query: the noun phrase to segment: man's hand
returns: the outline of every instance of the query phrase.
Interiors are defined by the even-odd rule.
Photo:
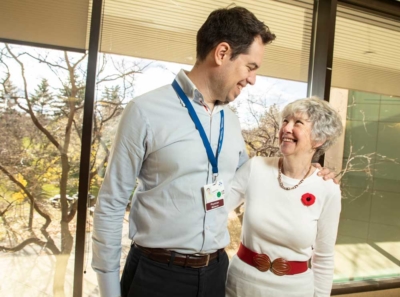
[[[321,170],[319,171],[317,175],[322,177],[324,180],[328,180],[333,179],[333,180],[335,184],[339,184],[339,181],[334,177],[336,176],[335,172],[331,171],[329,168],[323,167],[318,163],[312,163],[312,165],[316,168]]]

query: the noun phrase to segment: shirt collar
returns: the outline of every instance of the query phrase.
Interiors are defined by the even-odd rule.
[[[177,73],[176,79],[178,83],[181,87],[183,91],[188,97],[190,99],[194,102],[201,105],[205,105],[205,104],[203,96],[194,84],[187,75],[187,73],[185,70],[181,69],[178,74]],[[220,104],[216,104],[213,109],[213,113],[217,112],[224,108]]]

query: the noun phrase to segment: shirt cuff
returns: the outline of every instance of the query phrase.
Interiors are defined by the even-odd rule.
[[[110,272],[106,273],[98,272],[96,273],[99,287],[100,295],[102,297],[120,297],[121,295],[120,280],[119,271],[114,271],[116,272]]]

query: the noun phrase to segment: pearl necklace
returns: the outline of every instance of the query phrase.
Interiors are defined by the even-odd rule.
[[[310,172],[311,170],[312,165],[310,163],[310,166],[305,176],[300,180],[298,184],[297,184],[292,187],[286,187],[284,186],[282,181],[281,178],[283,166],[283,160],[282,157],[279,161],[279,166],[278,181],[280,185],[281,188],[288,191],[288,190],[292,190],[297,188],[303,182]]]

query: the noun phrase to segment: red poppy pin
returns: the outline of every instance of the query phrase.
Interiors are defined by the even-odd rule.
[[[306,206],[310,206],[314,204],[315,200],[316,199],[314,195],[309,193],[306,193],[302,195],[301,199],[302,203]]]

